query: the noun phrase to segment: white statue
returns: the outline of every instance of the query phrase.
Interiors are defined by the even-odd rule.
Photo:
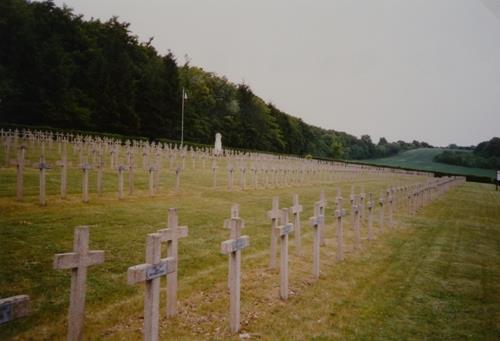
[[[217,155],[221,155],[222,153],[222,143],[221,138],[222,140],[222,136],[220,133],[216,133],[215,138],[214,154]]]

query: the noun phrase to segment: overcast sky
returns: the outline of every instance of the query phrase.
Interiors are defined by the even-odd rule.
[[[162,55],[170,49],[177,57],[179,63],[184,64],[184,55],[189,55],[192,64],[224,76],[235,83],[246,82],[258,96],[292,115],[303,118],[304,122],[357,135],[369,134],[376,143],[381,135],[390,140],[423,140],[436,145],[460,144],[469,145],[500,135],[500,11],[500,0],[245,0],[147,0],[56,0],[57,5],[66,4],[87,18],[93,17],[106,20],[115,15],[131,24],[131,29],[142,41],[154,36],[153,44]]]

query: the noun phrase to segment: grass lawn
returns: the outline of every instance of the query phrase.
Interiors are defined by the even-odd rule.
[[[192,170],[187,166],[180,193],[173,192],[174,173],[162,176],[162,191],[153,198],[147,196],[147,174],[138,173],[135,194],[119,202],[116,192],[116,174],[108,172],[105,178],[106,191],[100,198],[92,193],[90,203],[82,204],[79,192],[80,174],[77,170],[69,177],[73,187],[67,200],[57,198],[58,176],[54,170],[48,180],[48,207],[39,207],[36,195],[37,171],[29,170],[26,178],[28,195],[22,203],[14,201],[13,169],[0,169],[0,297],[22,294],[31,295],[33,312],[30,317],[0,326],[0,339],[64,339],[70,286],[70,272],[51,269],[54,253],[71,251],[74,226],[90,224],[90,248],[106,250],[106,263],[88,269],[85,333],[87,339],[141,339],[144,287],[126,285],[126,271],[129,266],[144,262],[146,234],[165,227],[168,207],[178,207],[180,225],[189,225],[189,237],[181,240],[179,247],[179,315],[172,319],[165,319],[165,282],[162,283],[161,337],[166,338],[195,339],[230,338],[228,322],[227,257],[220,254],[220,242],[229,238],[229,232],[223,228],[223,220],[229,217],[231,203],[238,202],[247,225],[243,233],[249,235],[251,246],[242,253],[242,332],[264,339],[492,339],[500,339],[500,193],[494,192],[491,185],[466,184],[445,194],[411,218],[398,209],[396,229],[377,234],[377,240],[370,243],[364,239],[362,252],[354,252],[348,218],[345,226],[347,247],[346,261],[336,263],[332,201],[339,186],[346,199],[353,184],[377,195],[390,184],[402,184],[424,179],[403,176],[373,175],[354,179],[341,176],[330,182],[320,181],[303,186],[228,192],[222,188],[213,191],[210,170]],[[301,258],[295,255],[293,237],[290,243],[290,299],[286,302],[278,300],[279,272],[267,270],[270,226],[265,214],[274,195],[280,195],[282,206],[291,207],[293,193],[299,193],[304,210],[302,220],[304,254]],[[327,212],[326,246],[321,249],[321,278],[317,282],[312,279],[312,232],[307,223],[323,187],[330,202]],[[224,187],[225,168],[221,166],[219,180]]]
[[[361,160],[365,163],[376,165],[401,167],[415,169],[415,170],[432,171],[463,175],[472,175],[484,177],[494,178],[496,174],[495,170],[457,166],[433,161],[434,157],[447,149],[441,148],[420,148],[418,149],[410,150],[391,157],[375,159]]]

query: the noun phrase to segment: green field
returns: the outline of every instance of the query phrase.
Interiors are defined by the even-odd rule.
[[[417,170],[441,172],[462,175],[471,175],[475,176],[493,178],[496,176],[495,170],[472,168],[450,165],[433,161],[434,157],[447,149],[440,148],[420,148],[418,149],[413,149],[391,157],[375,159],[362,160],[362,162],[369,164],[387,166],[408,168]]]
[[[179,242],[179,315],[171,320],[164,317],[165,291],[162,292],[160,332],[163,339],[240,339],[228,332],[227,256],[220,255],[220,242],[229,238],[229,232],[222,227],[233,202],[241,203],[241,215],[247,223],[243,233],[249,235],[251,246],[242,252],[242,333],[265,340],[288,339],[395,339],[500,339],[500,194],[487,185],[467,184],[451,190],[411,218],[400,205],[396,212],[397,228],[380,234],[377,208],[375,212],[376,241],[366,241],[366,220],[362,228],[363,248],[360,252],[353,251],[353,234],[348,215],[345,226],[346,260],[340,263],[335,261],[335,235],[333,221],[333,200],[339,187],[347,199],[353,184],[358,194],[360,186],[377,196],[391,184],[406,184],[429,179],[399,175],[375,174],[355,177],[345,174],[328,181],[317,178],[302,186],[226,192],[225,167],[220,165],[219,176],[220,188],[213,190],[210,169],[192,169],[187,162],[180,193],[173,190],[174,177],[171,171],[163,173],[160,192],[152,198],[147,195],[147,172],[137,171],[135,193],[117,201],[115,172],[107,171],[105,175],[105,191],[101,197],[92,192],[89,204],[81,203],[81,172],[74,170],[70,175],[71,193],[66,200],[58,197],[58,174],[56,168],[48,172],[48,205],[42,208],[37,202],[37,170],[28,170],[26,178],[27,195],[22,203],[14,200],[14,169],[0,168],[0,297],[27,294],[32,298],[32,313],[30,317],[0,326],[0,339],[36,339],[57,340],[65,338],[70,282],[70,272],[51,269],[54,253],[71,251],[74,226],[90,225],[90,248],[106,250],[106,263],[88,269],[85,339],[137,340],[141,338],[143,307],[143,287],[126,285],[127,267],[144,262],[146,235],[166,226],[168,207],[178,207],[180,224],[189,226],[189,236]],[[290,299],[285,303],[278,298],[279,272],[268,270],[270,225],[265,212],[270,209],[273,195],[281,196],[281,206],[290,207],[293,193],[299,193],[302,206],[303,256],[295,256],[293,238],[290,242]],[[312,275],[312,231],[307,223],[322,188],[330,204],[327,209],[326,246],[321,249],[321,279],[314,282]],[[95,188],[95,174],[91,175],[91,185]],[[56,160],[55,154],[47,159]]]

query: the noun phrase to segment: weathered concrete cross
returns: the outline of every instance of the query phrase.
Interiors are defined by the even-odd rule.
[[[299,204],[299,195],[297,194],[293,194],[293,206],[290,208],[291,212],[294,216],[294,225],[295,233],[294,231],[295,245],[296,253],[299,257],[301,254],[301,227],[300,214],[303,210],[303,206]]]
[[[324,190],[323,189],[320,193],[320,200],[316,203],[318,203],[319,212],[319,216],[323,217],[321,221],[320,232],[320,246],[324,246],[326,245],[325,240],[325,209],[327,205],[327,203]]]
[[[118,169],[118,196],[119,200],[122,200],[123,198],[124,180],[124,176],[123,174],[126,169],[127,168],[123,165],[119,165],[117,171]]]
[[[374,205],[373,198],[373,194],[371,193],[369,193],[367,205],[368,211],[368,240],[372,240],[374,239],[373,234],[373,209]]]
[[[91,165],[86,162],[81,165],[81,168],[83,172],[82,192],[83,195],[82,200],[86,204],[89,200],[88,188],[89,178],[89,170],[92,168]]]
[[[172,316],[176,315],[177,309],[177,279],[178,257],[178,239],[188,237],[188,226],[178,226],[178,213],[176,208],[169,208],[168,213],[168,219],[167,228],[159,230],[158,232],[161,236],[161,242],[167,242],[167,257],[175,259],[175,270],[166,274],[167,284],[167,316]]]
[[[249,246],[249,236],[240,236],[242,225],[242,220],[238,218],[233,218],[230,225],[234,228],[234,238],[225,241],[221,243],[221,253],[225,254],[229,254],[230,260],[229,272],[230,272],[229,278],[231,279],[230,292],[230,329],[232,333],[238,332],[240,328],[240,288],[241,266],[241,250]]]
[[[352,207],[352,212],[354,216],[354,248],[356,250],[360,250],[361,248],[360,224],[360,207],[355,201],[355,203]]]
[[[310,218],[310,225],[314,228],[313,251],[313,274],[316,279],[318,279],[320,275],[320,242],[319,229],[322,223],[323,217],[319,215],[319,208],[317,202],[314,207],[314,214],[316,215]]]
[[[49,165],[45,162],[45,157],[43,154],[40,156],[40,160],[38,164],[36,165],[39,170],[39,201],[40,205],[45,206],[46,204],[46,175],[45,173],[47,169],[50,169]]]
[[[380,232],[384,232],[384,207],[385,201],[383,193],[383,191],[380,196],[379,202],[380,208],[380,219],[379,224],[380,228]]]
[[[230,239],[235,239],[236,237],[237,228],[243,228],[245,227],[245,222],[242,218],[241,220],[240,217],[239,212],[240,207],[239,204],[235,203],[231,206],[230,219],[225,219],[224,222],[224,227],[230,230]],[[231,278],[231,273],[229,273],[228,276],[228,287],[230,287],[232,279]],[[238,227],[236,225],[236,220],[233,219],[240,219],[238,223]],[[231,264],[231,260],[229,257],[229,267]]]
[[[89,230],[87,226],[80,226],[75,228],[73,252],[68,253],[56,254],[54,258],[53,268],[58,269],[72,269],[69,315],[68,320],[68,340],[81,340],[83,335],[83,330],[85,303],[86,282],[87,272],[87,267],[94,265],[104,263],[104,251],[100,250],[96,251],[88,251],[89,235]]]
[[[161,259],[161,233],[153,233],[147,235],[146,244],[146,263],[129,267],[127,272],[128,284],[131,285],[145,281],[144,317],[144,340],[158,340],[159,326],[160,289],[160,277],[176,271],[176,263],[173,257]]]
[[[276,268],[277,241],[276,232],[275,232],[279,222],[279,219],[281,216],[279,209],[279,197],[273,197],[272,202],[272,209],[266,213],[269,220],[271,218],[271,234],[270,257],[270,262],[269,267],[272,269]]]
[[[337,261],[341,261],[344,259],[343,248],[343,230],[342,219],[346,214],[346,213],[345,209],[342,209],[342,197],[338,196],[340,197],[337,197],[337,208],[335,211],[335,216],[337,220],[337,252],[336,257]]]
[[[284,207],[281,211],[281,219],[282,225],[276,227],[276,233],[280,240],[281,247],[280,258],[280,299],[287,300],[289,291],[288,288],[288,234],[292,232],[294,227],[293,224],[289,223],[289,209]]]

